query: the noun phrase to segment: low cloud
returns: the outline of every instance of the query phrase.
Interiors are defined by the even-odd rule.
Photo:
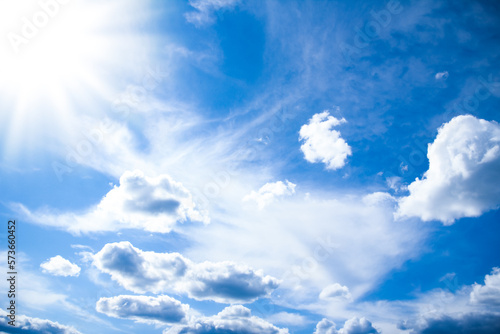
[[[327,319],[323,319],[317,324],[315,332],[312,334],[379,334],[380,332],[372,326],[372,323],[365,318],[359,318],[355,317],[346,321],[343,328],[337,330],[335,323]]]
[[[216,315],[209,317],[203,317],[196,319],[192,324],[181,326],[175,326],[165,331],[164,334],[238,334],[289,334],[288,329],[281,329],[266,321],[258,317],[251,315],[251,311],[247,308],[240,305],[234,305],[226,308]]]
[[[261,209],[275,201],[276,198],[283,196],[289,196],[294,194],[296,185],[286,180],[285,183],[281,181],[273,183],[267,183],[258,190],[258,192],[253,191],[248,195],[244,197],[243,201],[255,201],[260,209]]]
[[[420,217],[423,221],[438,220],[447,225],[453,224],[455,220],[464,217],[477,217],[489,210],[498,208],[500,204],[500,127],[498,123],[479,119],[469,115],[456,117],[441,127],[435,140],[428,148],[429,169],[425,173],[422,179],[418,179],[408,186],[410,195],[399,200],[399,208],[396,216]]]
[[[120,184],[108,192],[97,205],[89,209],[83,214],[66,213],[60,214],[45,210],[39,210],[32,212],[22,205],[18,204],[12,208],[25,216],[27,220],[44,225],[59,227],[75,234],[104,231],[116,231],[124,229],[139,229],[152,232],[167,233],[171,231],[177,223],[183,223],[187,221],[209,222],[208,216],[204,213],[198,211],[190,193],[182,184],[173,180],[170,176],[163,174],[156,177],[145,176],[140,170],[125,172],[120,178]]]
[[[470,295],[470,299],[473,304],[481,304],[492,307],[500,307],[500,268],[493,268],[491,275],[486,275],[485,278],[484,285],[480,284],[473,284],[473,289]]]
[[[9,318],[6,316],[9,314],[2,309],[0,309],[0,332],[5,331],[12,334],[17,333],[42,334],[82,334],[73,327],[69,326],[62,325],[57,322],[54,322],[49,320],[29,317],[22,315],[16,315],[15,327],[8,324]]]
[[[65,259],[59,255],[51,258],[45,262],[40,265],[44,273],[48,273],[57,276],[71,276],[78,277],[81,269],[78,265],[77,265],[70,262],[69,260]]]
[[[302,126],[299,133],[299,140],[304,142],[301,149],[304,154],[304,158],[308,161],[312,163],[322,162],[326,165],[326,169],[335,170],[342,168],[346,163],[346,158],[352,154],[351,148],[341,136],[340,132],[332,129],[334,127],[347,122],[344,118],[338,119],[330,115],[328,111],[316,114],[309,120],[309,123]]]
[[[211,300],[222,303],[242,303],[251,302],[260,297],[264,297],[278,287],[278,280],[270,276],[264,276],[261,270],[254,270],[247,266],[229,262],[212,262],[194,263],[178,253],[164,253],[146,252],[134,247],[128,242],[106,244],[101,251],[94,255],[94,265],[103,272],[110,274],[112,279],[116,281],[125,288],[136,293],[152,292],[157,293],[170,292],[185,294],[189,297],[198,300]]]
[[[189,306],[180,302],[175,299],[165,295],[156,297],[127,295],[121,295],[109,298],[100,298],[96,305],[96,310],[99,312],[115,318],[130,319],[139,322],[157,322],[171,324],[180,323],[185,322]]]

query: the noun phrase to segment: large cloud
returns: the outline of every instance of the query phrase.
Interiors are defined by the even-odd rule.
[[[80,272],[81,268],[77,265],[70,262],[69,260],[65,259],[59,255],[51,258],[47,261],[41,264],[40,266],[43,270],[43,272],[58,276],[78,276]]]
[[[249,334],[288,334],[288,329],[281,329],[262,319],[255,316],[251,316],[251,311],[247,308],[240,305],[235,305],[226,308],[216,315],[211,317],[202,317],[197,319],[191,324],[183,326],[175,326],[165,331],[164,334]]]
[[[429,169],[425,173],[423,178],[415,181],[408,186],[410,195],[399,200],[398,216],[416,216],[425,221],[434,220],[439,220],[448,225],[453,223],[457,219],[464,217],[476,217],[489,210],[497,208],[500,203],[500,126],[495,122],[490,122],[467,115],[456,117],[441,127],[435,140],[428,148]]]
[[[141,229],[153,232],[168,233],[179,222],[192,221],[209,222],[208,217],[196,209],[195,204],[189,191],[180,183],[175,181],[167,175],[160,175],[156,177],[145,176],[140,170],[124,172],[120,179],[120,185],[116,186],[103,197],[99,204],[91,208],[85,213],[80,215],[71,213],[63,214],[58,214],[42,210],[32,212],[20,204],[16,206],[17,211],[26,216],[27,220],[45,225],[54,226],[65,229],[73,233],[104,231],[115,231],[123,229]]]
[[[103,272],[110,274],[112,278],[127,289],[137,293],[144,293],[148,291],[155,293],[169,292],[184,293],[190,297],[199,300],[212,300],[223,303],[250,302],[267,295],[278,286],[278,280],[269,276],[264,276],[262,272],[254,270],[249,267],[230,262],[212,262],[194,263],[177,253],[159,253],[144,251],[134,247],[128,242],[106,244],[94,257],[94,265]]]
[[[0,308],[0,332],[5,331],[12,334],[17,333],[44,334],[82,334],[77,330],[70,326],[66,326],[49,320],[29,317],[22,315],[16,315],[15,327],[8,324],[9,318],[7,318],[7,312]]]
[[[419,322],[413,326],[400,326],[400,329],[412,329],[411,334],[454,334],[458,333],[463,334],[496,334],[500,333],[500,314],[486,313],[465,313],[467,314],[446,315],[442,314],[434,316],[431,316]]]
[[[322,319],[317,325],[314,334],[379,334],[379,331],[372,326],[372,323],[365,318],[359,318],[355,317],[346,321],[343,328],[337,330],[335,324],[327,319]]]
[[[309,123],[302,126],[299,133],[299,140],[304,140],[304,144],[300,147],[306,160],[312,163],[321,162],[325,164],[327,169],[335,170],[341,168],[345,165],[347,157],[351,155],[351,148],[341,136],[340,132],[331,128],[347,122],[344,118],[340,119],[330,116],[328,111],[316,114],[309,120]]]
[[[283,196],[288,196],[294,194],[296,185],[286,180],[285,183],[281,181],[276,182],[272,183],[267,183],[260,188],[258,192],[253,191],[248,195],[244,197],[243,201],[255,201],[261,209],[270,204],[278,197]]]
[[[186,316],[189,309],[189,306],[180,302],[175,299],[165,295],[156,297],[127,295],[122,295],[109,298],[100,298],[96,305],[96,310],[111,317],[129,319],[141,322],[158,322],[171,324],[174,323],[180,323],[186,320]]]

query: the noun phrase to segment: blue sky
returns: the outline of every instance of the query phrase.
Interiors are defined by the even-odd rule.
[[[0,4],[0,96],[0,200],[2,220],[16,219],[18,247],[17,329],[6,324],[7,299],[3,292],[0,333],[343,333],[498,333],[500,329],[500,211],[500,90],[499,57],[500,5],[494,1],[267,1],[207,0],[173,1],[83,1],[42,0]],[[3,258],[7,250],[6,228],[0,232]]]

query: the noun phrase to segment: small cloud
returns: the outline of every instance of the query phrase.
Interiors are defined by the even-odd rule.
[[[332,129],[334,127],[343,124],[347,122],[344,118],[338,119],[330,115],[328,111],[313,115],[308,124],[302,126],[299,133],[299,141],[304,141],[301,149],[304,154],[304,158],[309,162],[314,163],[322,162],[326,165],[326,169],[335,170],[342,168],[346,163],[347,157],[352,155],[351,148],[341,136],[340,132]]]
[[[257,203],[259,208],[261,209],[270,204],[278,197],[285,196],[289,196],[294,194],[296,185],[286,180],[285,183],[280,181],[273,183],[267,183],[260,188],[258,192],[253,191],[248,195],[243,198],[243,201],[249,201],[253,200]]]
[[[41,264],[40,266],[43,270],[44,273],[48,273],[57,276],[71,276],[78,277],[81,269],[78,265],[72,263],[68,260],[65,259],[59,255],[51,258],[47,261]]]
[[[443,71],[445,72],[440,72],[436,73],[435,78],[437,80],[446,80],[448,78],[449,74],[447,71]]]
[[[351,299],[351,295],[347,286],[343,286],[338,283],[334,283],[324,288],[321,292],[319,296],[320,299],[325,300],[347,300]]]
[[[227,8],[230,9],[234,7],[240,0],[189,0],[189,4],[197,10],[185,14],[186,20],[191,23],[198,27],[205,26],[215,23],[216,18],[214,14],[216,11]]]
[[[266,320],[274,324],[293,326],[300,326],[305,324],[309,321],[305,317],[296,313],[280,312],[272,315],[266,318]]]

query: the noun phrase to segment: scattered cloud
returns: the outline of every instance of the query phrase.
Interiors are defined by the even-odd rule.
[[[279,281],[272,277],[263,275],[262,271],[253,269],[247,266],[229,262],[210,262],[194,263],[178,253],[159,253],[144,251],[134,247],[128,242],[106,244],[94,257],[94,265],[103,272],[110,274],[113,279],[128,290],[138,293],[152,292],[157,293],[167,292],[184,293],[197,300],[211,300],[222,303],[240,303],[251,302],[260,297],[266,296],[278,287]]]
[[[248,195],[244,197],[243,201],[255,201],[260,209],[261,209],[270,204],[278,197],[283,196],[289,196],[294,194],[296,185],[286,180],[286,184],[280,181],[273,183],[267,183],[258,190],[258,192],[253,191]]]
[[[346,299],[350,299],[351,295],[347,286],[343,286],[338,283],[334,283],[334,284],[328,286],[324,288],[321,292],[319,296],[319,298],[325,300]]]
[[[355,317],[350,319],[345,322],[344,327],[338,330],[336,328],[336,323],[332,322],[327,319],[322,319],[317,325],[314,334],[379,334],[380,332],[372,326],[372,323],[365,318],[359,318]]]
[[[288,329],[281,329],[266,321],[258,317],[251,315],[251,311],[247,308],[240,305],[234,305],[226,308],[216,315],[209,317],[203,317],[196,319],[192,324],[181,326],[175,326],[164,331],[164,334],[237,334],[289,334]]]
[[[71,276],[78,277],[81,269],[78,265],[77,265],[70,262],[69,260],[65,259],[59,255],[51,258],[45,262],[40,265],[44,273],[48,273],[57,276]]]
[[[449,74],[447,71],[443,71],[445,72],[440,72],[436,73],[435,78],[437,80],[446,80],[448,78]]]
[[[180,302],[175,299],[164,295],[155,297],[145,296],[123,295],[107,298],[100,298],[96,305],[97,311],[111,317],[117,318],[130,319],[139,322],[157,322],[170,324],[177,323],[181,323],[185,321],[189,310],[189,306]]]
[[[309,123],[302,126],[299,133],[299,140],[305,143],[300,147],[306,160],[312,163],[323,162],[328,170],[336,170],[342,168],[346,163],[347,157],[351,155],[351,148],[341,136],[340,132],[332,129],[334,127],[347,122],[344,118],[338,119],[330,115],[328,111],[316,114],[309,120]]]
[[[455,220],[464,217],[478,217],[484,212],[498,207],[500,203],[500,188],[497,183],[500,178],[500,126],[495,121],[490,122],[468,115],[456,117],[441,127],[435,140],[428,148],[429,169],[425,173],[422,179],[417,179],[407,187],[411,195],[399,199],[398,216],[415,216],[420,218],[424,221],[438,220],[447,225],[453,224]]]
[[[22,315],[16,315],[15,322],[15,327],[8,324],[9,319],[8,317],[8,313],[1,309],[0,310],[0,331],[4,330],[8,333],[19,333],[42,334],[50,333],[51,334],[82,334],[73,327],[59,324],[59,323],[44,319],[34,318]]]
[[[139,170],[125,172],[120,178],[120,185],[116,186],[103,197],[99,204],[91,208],[84,214],[65,213],[59,214],[44,210],[39,210],[32,212],[19,203],[14,208],[32,222],[61,228],[75,234],[103,231],[116,231],[124,229],[141,229],[152,232],[167,233],[171,231],[178,222],[182,223],[188,221],[196,221],[208,223],[209,219],[207,215],[198,211],[190,193],[182,184],[173,180],[170,176],[163,174],[156,177],[149,177]]]
[[[199,27],[209,25],[215,22],[216,18],[213,13],[224,8],[233,8],[240,0],[190,0],[189,4],[197,10],[184,14],[187,21]]]

